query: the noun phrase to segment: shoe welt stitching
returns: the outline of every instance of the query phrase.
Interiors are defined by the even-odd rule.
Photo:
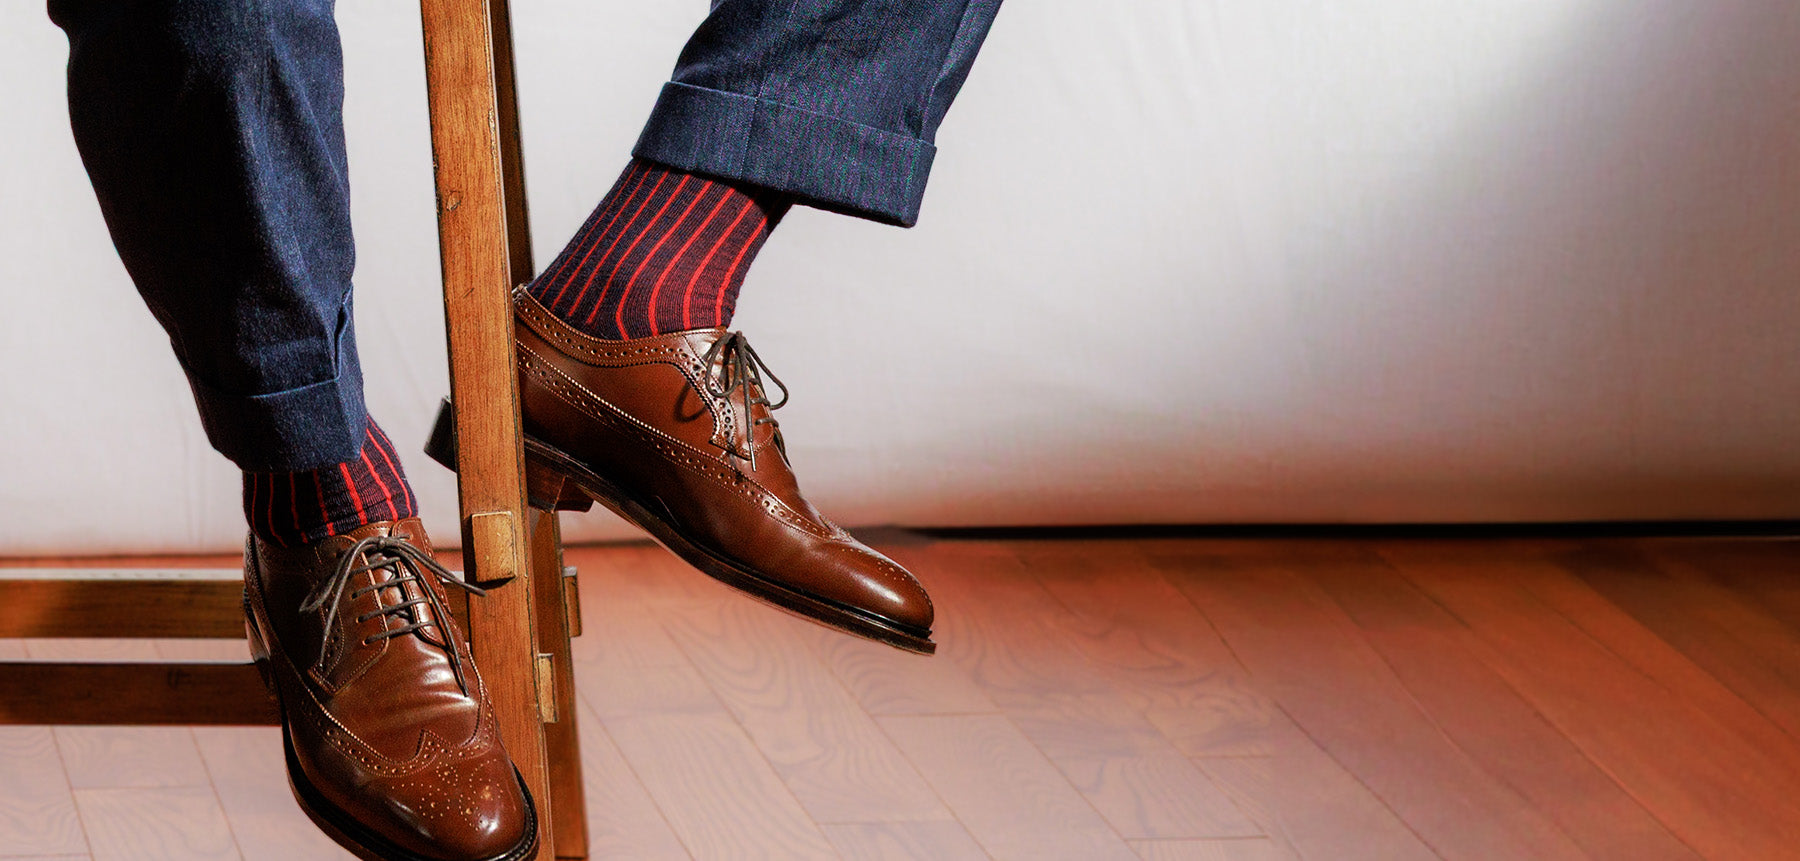
[[[672,462],[684,466],[759,505],[784,525],[830,542],[826,547],[873,562],[875,572],[894,585],[910,589],[919,586],[918,581],[903,569],[846,541],[847,535],[840,529],[826,530],[801,517],[751,478],[738,479],[736,474],[704,459],[685,444],[671,439],[613,406],[529,349],[521,346],[520,369],[527,372],[552,392],[574,407],[602,419],[622,420],[625,428],[634,431]]]
[[[736,473],[718,465],[680,441],[674,440],[614,407],[522,346],[519,368],[528,372],[553,393],[572,405],[601,419],[610,419],[634,432],[673,463],[684,466],[762,507],[784,524],[818,538],[835,540],[831,533],[802,518],[749,477],[739,479]]]
[[[595,346],[591,341],[596,340],[575,330],[536,306],[535,302],[519,302],[514,306],[519,315],[526,319],[534,333],[555,345],[600,361],[641,359],[656,356],[676,356],[684,352],[681,348],[673,346],[645,346],[626,348],[611,348]]]

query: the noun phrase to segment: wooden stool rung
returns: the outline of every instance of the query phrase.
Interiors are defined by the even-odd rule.
[[[0,569],[0,638],[88,637],[125,638],[243,638],[242,573],[236,569],[190,570],[114,569]]]
[[[189,725],[269,725],[278,723],[276,711],[253,663],[78,663],[45,661],[0,663],[0,724]]]

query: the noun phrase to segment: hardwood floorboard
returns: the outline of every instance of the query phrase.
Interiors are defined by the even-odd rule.
[[[1792,737],[1713,676],[1614,603],[1554,561],[1556,555],[1584,545],[1564,544],[1543,547],[1540,552],[1502,554],[1490,565],[1469,573],[1510,585],[1552,611],[1645,678],[1664,688],[1673,696],[1794,770],[1800,770],[1800,748]],[[1434,550],[1410,548],[1406,557],[1430,560],[1440,566],[1468,565],[1468,557],[1452,547]],[[1396,548],[1383,553],[1401,552]]]
[[[286,782],[280,729],[275,727],[199,727],[192,730],[236,844],[246,861],[353,861],[353,856],[320,832],[299,809]]]
[[[968,714],[997,713],[999,708],[956,662],[943,656],[922,656],[900,651],[884,644],[851,637],[817,626],[810,626],[804,633],[836,678],[855,697],[862,710],[872,715]],[[940,640],[947,638],[942,625],[937,632]],[[953,616],[960,610],[946,610]]]
[[[1255,836],[1259,831],[1204,774],[1151,722],[1104,668],[1088,659],[1070,640],[1077,621],[1048,593],[1011,549],[952,546],[952,550],[973,550],[943,581],[944,602],[961,605],[968,621],[966,636],[949,653],[1122,836],[1132,839]]]
[[[1267,833],[1308,861],[1409,861],[1439,858],[1382,800],[1311,742],[1278,755],[1265,757],[1218,757],[1199,760],[1200,764]]]
[[[643,861],[683,861],[690,858],[664,816],[622,756],[585,698],[590,692],[585,691],[580,694],[584,699],[578,716],[590,855],[593,859],[628,858]]]
[[[1556,576],[1573,579],[1545,565],[1504,558],[1471,565],[1466,555],[1437,553],[1414,556],[1390,552],[1400,571],[1469,627],[1477,653],[1679,838],[1708,858],[1778,858],[1800,845],[1800,811],[1786,800],[1800,796],[1800,775],[1785,752],[1748,742],[1715,716],[1639,670],[1533,594],[1533,581]]]
[[[54,731],[66,774],[73,789],[108,788],[141,788],[167,786],[207,786],[209,778],[195,744],[192,729],[180,726],[60,726]]]
[[[1145,861],[1289,861],[1295,857],[1282,845],[1268,838],[1235,838],[1237,839],[1132,841],[1129,846]]]
[[[91,844],[93,861],[237,861],[241,860],[228,823],[212,787],[162,787],[145,789],[108,789],[76,790],[75,797]]]
[[[1521,795],[1594,858],[1693,859],[1695,855],[1484,662],[1462,645],[1469,631],[1458,620],[1400,576],[1384,559],[1360,556],[1342,563],[1308,565],[1304,575],[1325,590],[1346,612],[1414,700],[1448,738],[1479,767]]]
[[[51,727],[27,726],[0,726],[0,857],[87,853],[89,849]]]
[[[1024,563],[1067,612],[1068,632],[1083,655],[1099,666],[1160,731],[1188,756],[1252,756],[1276,754],[1295,742],[1300,732],[1276,704],[1255,689],[1245,668],[1186,597],[1158,575],[1143,554],[1113,542],[1042,542],[1020,548]]]
[[[1780,620],[1792,630],[1800,631],[1800,538],[1753,540],[1717,539],[1670,539],[1641,541],[1638,546],[1655,558],[1682,562],[1705,572],[1714,581],[1738,593],[1748,604],[1762,609]]]
[[[891,716],[877,719],[987,852],[1001,861],[1014,859],[1088,861],[1136,858],[1119,836],[1030,741],[1002,716],[977,715],[973,716]]]
[[[1716,679],[1793,738],[1800,738],[1800,634],[1764,609],[1746,602],[1740,593],[1715,582],[1679,560],[1659,560],[1633,547],[1587,548],[1557,556],[1558,563]]]
[[[812,651],[800,630],[813,625],[766,606],[741,601],[696,605],[665,613],[665,628],[817,823],[834,823],[950,819],[949,812],[931,789]]]
[[[1168,560],[1166,572],[1212,622],[1261,685],[1326,752],[1388,804],[1434,851],[1450,859],[1490,857],[1583,858],[1573,841],[1518,794],[1476,765],[1418,704],[1331,597],[1296,572],[1369,564],[1367,551],[1338,544],[1312,544],[1295,560],[1242,556],[1218,556]]]
[[[663,667],[650,677],[613,678],[611,686],[591,686],[591,690],[610,691],[604,706],[590,698],[613,742],[694,859],[792,859],[836,857],[825,838],[749,736],[720,703],[699,674],[691,667]]]
[[[953,820],[935,821],[852,823],[828,824],[821,827],[842,858],[848,861],[919,861],[924,858],[933,861],[986,861],[989,857],[961,824]]]
[[[925,658],[845,636],[746,600],[652,545],[570,548],[564,561],[579,568],[585,632],[574,647],[593,858],[1047,858],[1235,861],[1448,858],[1779,858],[1800,841],[1800,601],[1800,540],[1684,538],[1434,540],[1214,539],[947,540],[898,534],[879,547],[918,573],[937,601],[939,655]],[[286,784],[274,728],[0,727],[0,859],[231,858],[277,861],[347,858],[298,811]],[[0,660],[238,660],[241,640],[0,640]],[[105,567],[181,567],[176,559],[105,560]],[[35,567],[95,567],[78,560],[30,560]]]

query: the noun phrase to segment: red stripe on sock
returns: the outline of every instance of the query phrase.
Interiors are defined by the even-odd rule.
[[[287,477],[289,488],[290,515],[292,519],[290,524],[297,534],[300,528],[297,501],[297,477],[290,473]]]
[[[651,296],[649,310],[647,314],[650,332],[653,336],[661,334],[658,318],[660,309],[658,301],[658,297],[665,281],[693,244],[710,229],[725,204],[731,197],[731,189],[723,186],[724,190],[718,201],[666,264],[656,283]],[[695,281],[691,277],[682,301],[684,326],[688,316],[687,309]]]
[[[383,480],[371,461],[365,449],[360,455],[361,460],[369,472],[375,483],[381,490],[390,510],[391,520],[398,520],[400,516],[391,491]],[[367,437],[372,441],[373,435],[366,432]]]
[[[750,249],[755,243],[757,236],[757,231],[753,230],[734,259],[721,283],[725,285],[731,284],[739,267]],[[724,303],[726,296],[730,291],[722,288],[718,293],[715,305],[715,319],[722,321],[724,317]]]
[[[356,510],[360,524],[365,525],[369,522],[360,495],[357,491],[347,463],[338,465],[342,478]]]
[[[619,261],[621,266],[630,259],[632,251],[661,219],[668,209],[679,196],[683,187],[692,177],[688,175],[683,175],[677,186],[664,202],[657,212],[639,233]],[[625,302],[631,293],[632,282],[627,279],[617,303],[616,322],[620,331],[623,331],[622,314]],[[601,306],[598,302],[583,322],[591,324],[593,318]],[[666,240],[670,231],[665,230],[656,245],[660,247],[661,241]],[[606,295],[603,290],[601,297],[603,301]]]
[[[393,459],[395,455],[392,442],[378,426],[371,422],[370,426],[373,432],[379,439],[377,448],[396,480],[400,485],[404,494],[407,509],[413,513],[417,512],[416,502],[410,490],[410,485]]]
[[[683,329],[693,328],[691,314],[691,302],[693,293],[700,278],[726,240],[757,205],[747,197],[742,208],[736,217],[716,239],[690,278],[685,290],[683,313]],[[714,316],[713,325],[718,325],[720,318]]]
[[[572,245],[573,248],[581,248],[598,228],[607,210],[603,207],[594,212],[583,230]],[[565,275],[574,259],[574,253],[560,255],[553,270],[545,273],[540,277],[547,283],[554,283]],[[622,189],[634,175],[638,175],[641,184],[641,173],[639,163],[633,162],[615,184],[614,190]],[[615,209],[621,208],[629,198],[617,199],[609,193],[607,200],[616,200]]]
[[[273,498],[275,494],[275,486],[276,476],[273,472],[268,474],[269,487],[266,496],[259,496],[261,508],[270,534],[280,546],[288,546],[285,538],[278,533],[275,526]]]
[[[590,246],[583,254],[582,259],[569,274],[569,280],[562,285],[554,299],[550,302],[550,307],[554,309],[566,290],[579,274],[594,249],[598,244],[598,239],[603,239],[611,230],[614,224],[651,173],[647,167],[640,174],[636,183],[614,211],[612,220],[600,231],[594,246]],[[578,294],[571,308],[579,305],[581,296]],[[597,225],[599,220],[597,215],[594,220]],[[591,284],[592,277],[590,273],[589,281]],[[587,289],[584,284],[583,292]]]
[[[581,301],[596,275],[604,266],[607,259],[622,240],[624,235],[628,233],[650,201],[655,199],[657,192],[669,174],[659,172],[657,182],[624,225],[618,232],[613,241],[590,272],[581,290],[569,307],[567,314],[571,316],[580,308]],[[602,233],[602,238],[613,230],[610,227]],[[606,289],[604,284],[600,297],[605,295]],[[598,300],[595,309],[599,307]]]
[[[704,220],[701,225],[690,233],[687,240],[666,263],[662,272],[657,279],[649,299],[646,315],[651,335],[659,334],[656,322],[657,300],[663,283],[671,269],[707,224]],[[713,184],[702,180],[705,184],[647,255],[645,259],[646,266],[654,259],[662,244],[679,231],[680,226],[712,188]],[[623,331],[622,315],[624,308],[622,301],[618,311],[620,327]],[[720,202],[721,206],[725,198],[722,195]]]
[[[330,517],[323,492],[323,483],[318,470],[309,474],[313,480],[321,518],[325,524],[326,534],[331,537],[336,535],[335,528]]]

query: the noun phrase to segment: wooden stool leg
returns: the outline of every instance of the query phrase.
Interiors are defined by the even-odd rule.
[[[579,707],[574,681],[570,638],[579,632],[578,598],[572,594],[576,586],[572,572],[566,577],[562,559],[559,518],[555,512],[531,511],[534,524],[532,536],[533,580],[537,601],[539,652],[549,656],[551,680],[554,696],[555,721],[544,726],[550,788],[558,814],[554,822],[554,853],[558,859],[584,859],[588,857],[585,805],[577,722]]]
[[[543,717],[551,691],[541,685],[535,598],[531,584],[510,299],[516,262],[509,240],[509,224],[495,68],[496,44],[509,38],[504,13],[494,18],[490,0],[421,0],[452,386],[458,436],[458,470],[466,576],[491,588],[486,596],[469,601],[469,635],[507,747],[537,805],[541,852],[553,846],[555,813],[548,777]]]

